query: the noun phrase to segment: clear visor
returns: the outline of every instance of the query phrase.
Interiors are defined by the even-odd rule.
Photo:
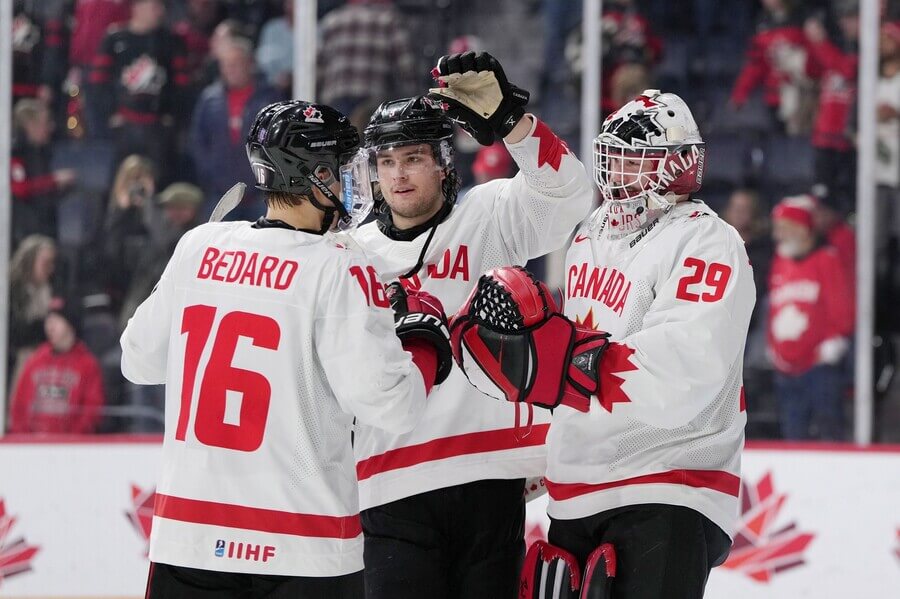
[[[662,173],[668,154],[667,149],[657,148],[646,148],[622,146],[620,141],[613,138],[607,139],[602,135],[594,140],[594,179],[605,200],[620,201],[629,200],[653,192],[658,192],[661,187]]]
[[[393,145],[385,145],[368,148],[372,168],[378,180],[382,181],[425,173],[430,171],[441,170],[449,166],[452,160],[449,143],[443,140],[439,142],[426,142],[415,144]]]
[[[337,228],[342,231],[352,229],[362,223],[372,210],[374,201],[372,179],[370,171],[370,163],[367,150],[361,148],[350,161],[340,167],[341,191],[340,199],[346,214],[338,220]]]

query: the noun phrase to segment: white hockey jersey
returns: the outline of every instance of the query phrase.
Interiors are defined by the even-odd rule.
[[[513,178],[492,181],[473,188],[438,226],[418,273],[405,281],[410,287],[422,289],[440,298],[448,315],[456,313],[484,270],[506,265],[518,265],[563,246],[576,226],[590,211],[593,189],[581,163],[546,125],[536,120],[525,140],[506,145],[521,171]],[[525,426],[516,428],[515,405],[480,395],[456,366],[447,380],[430,393],[423,418],[412,432],[398,435],[359,425],[354,439],[362,510],[436,489],[482,480],[538,477],[544,474],[546,463],[545,437],[549,426],[549,413],[537,409],[529,435]],[[353,236],[386,280],[405,274],[415,266],[429,234],[428,230],[411,241],[392,241],[373,222],[358,229]]]
[[[165,437],[150,543],[151,561],[209,570],[301,576],[338,576],[363,569],[361,529],[351,435],[353,417],[398,435],[412,429],[425,407],[425,388],[422,377],[394,334],[393,315],[373,267],[360,256],[319,236],[280,228],[255,229],[247,222],[205,224],[184,235],[152,295],[137,309],[121,338],[124,377],[137,384],[166,384]]]
[[[549,516],[559,519],[573,519],[632,504],[660,503],[683,506],[701,512],[731,536],[738,512],[741,455],[746,420],[742,386],[743,349],[756,294],[745,246],[736,231],[699,200],[680,203],[647,229],[613,240],[604,224],[605,206],[601,206],[577,233],[566,256],[566,316],[583,325],[611,333],[612,343],[600,363],[600,394],[586,414],[564,406],[555,409],[548,439],[548,466]]]

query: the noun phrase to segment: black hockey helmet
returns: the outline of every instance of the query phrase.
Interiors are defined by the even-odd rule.
[[[384,102],[376,109],[364,131],[365,147],[392,146],[423,143],[433,143],[451,139],[453,135],[452,121],[441,108],[440,103],[425,96],[418,96]]]
[[[246,150],[259,190],[312,196],[311,191],[314,185],[335,203],[335,207],[345,215],[344,205],[336,197],[332,198],[323,189],[323,181],[327,181],[322,169],[327,169],[334,180],[339,178],[340,167],[350,161],[359,148],[359,134],[347,117],[329,106],[296,100],[273,103],[260,110],[248,134]]]
[[[449,203],[455,202],[459,186],[459,180],[453,161],[453,123],[443,110],[440,103],[426,96],[417,96],[384,102],[376,109],[364,131],[364,147],[372,152],[376,152],[380,149],[418,144],[429,144],[432,148],[435,160],[444,170],[446,175],[442,189],[445,201]],[[376,207],[382,202],[381,193],[375,192]]]

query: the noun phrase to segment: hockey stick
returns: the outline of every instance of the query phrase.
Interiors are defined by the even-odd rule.
[[[246,184],[239,182],[229,189],[221,198],[213,210],[208,222],[219,222],[240,203],[246,188]]]

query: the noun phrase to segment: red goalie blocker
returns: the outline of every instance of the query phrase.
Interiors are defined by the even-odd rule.
[[[467,300],[451,323],[451,346],[455,360],[472,384],[482,392],[492,397],[550,408],[563,404],[583,412],[588,411],[591,396],[598,392],[597,366],[608,344],[608,334],[579,328],[561,314],[547,287],[521,267],[505,267],[489,271],[481,277]]]

